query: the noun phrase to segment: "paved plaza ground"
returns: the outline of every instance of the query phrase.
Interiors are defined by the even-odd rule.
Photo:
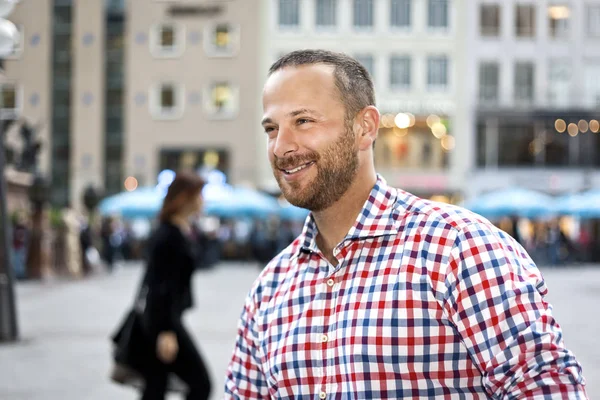
[[[107,378],[110,365],[110,345],[108,337],[130,304],[141,270],[140,266],[130,265],[119,269],[112,275],[97,276],[81,281],[65,281],[20,283],[17,288],[18,306],[22,340],[18,343],[0,345],[0,400],[133,400],[138,396],[130,389],[111,384]],[[192,329],[210,366],[215,386],[214,399],[221,398],[225,370],[232,350],[238,316],[246,293],[260,270],[254,264],[220,264],[213,269],[195,274],[196,308],[187,317],[188,326]],[[553,269],[542,268],[550,290],[549,300],[554,306],[554,313],[564,330],[567,346],[573,350],[583,366],[590,398],[600,398],[600,344],[598,337],[600,330],[600,266]]]

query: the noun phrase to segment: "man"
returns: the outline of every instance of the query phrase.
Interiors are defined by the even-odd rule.
[[[375,106],[373,84],[365,68],[346,55],[316,50],[305,50],[287,54],[272,66],[263,92],[264,120],[270,161],[281,190],[289,203],[312,210],[301,235],[269,264],[253,286],[242,311],[237,340],[226,378],[226,398],[245,399],[290,398],[351,399],[440,398],[532,398],[586,398],[581,367],[562,342],[562,333],[543,297],[548,292],[540,273],[521,246],[483,218],[460,208],[427,201],[388,186],[375,172],[372,148],[377,136],[380,116]]]

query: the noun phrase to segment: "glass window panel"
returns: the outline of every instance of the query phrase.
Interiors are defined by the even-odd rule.
[[[411,25],[411,20],[412,0],[390,0],[390,25],[393,27],[409,28]]]
[[[175,87],[168,85],[163,85],[160,90],[160,104],[161,108],[165,109],[169,109],[174,108],[176,104],[175,95]]]
[[[496,37],[500,35],[500,5],[496,4],[482,4],[480,7],[480,32],[481,36],[488,37]]]
[[[499,89],[499,66],[497,62],[485,62],[480,65],[479,74],[479,100],[486,103],[495,103],[498,101]]]
[[[337,0],[317,0],[316,9],[316,25],[322,27],[330,27],[336,25],[337,4]]]
[[[1,107],[5,109],[15,109],[17,106],[17,90],[15,85],[4,83],[1,87],[1,96],[0,100],[2,101]]]
[[[564,39],[568,38],[569,34],[570,24],[570,10],[569,6],[565,5],[552,5],[548,7],[549,29],[549,34],[551,38],[558,39]]]
[[[428,26],[431,28],[449,28],[449,0],[428,0]]]
[[[515,100],[518,102],[532,102],[534,97],[534,67],[533,63],[526,62],[516,63],[515,70],[515,79],[514,83],[515,95]]]
[[[441,89],[445,88],[448,84],[448,58],[445,56],[429,56],[427,64],[427,84],[429,88],[436,89]]]
[[[518,4],[516,7],[515,24],[517,37],[526,38],[530,38],[535,36],[536,25],[535,22],[535,5],[531,5]]]
[[[586,6],[587,24],[587,30],[588,36],[593,37],[600,37],[600,5],[594,5],[590,4]]]
[[[279,26],[290,27],[298,26],[300,18],[299,15],[300,12],[299,7],[299,0],[279,0]]]
[[[373,0],[354,0],[353,7],[353,16],[354,26],[360,28],[368,28],[373,27]]]
[[[390,85],[397,87],[401,87],[406,88],[410,87],[411,83],[411,60],[409,56],[393,56],[390,61]]]

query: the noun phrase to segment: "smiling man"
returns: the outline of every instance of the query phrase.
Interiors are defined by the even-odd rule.
[[[537,267],[516,241],[481,217],[457,207],[430,202],[389,186],[375,171],[372,151],[381,118],[375,104],[372,80],[363,66],[346,55],[318,50],[302,50],[285,55],[272,66],[263,93],[263,126],[268,138],[268,152],[273,171],[285,198],[292,204],[312,210],[301,235],[265,268],[249,293],[241,314],[237,340],[226,378],[225,399],[307,398],[332,399],[453,398],[536,399],[541,398],[586,399],[581,368],[573,354],[564,347],[561,330],[544,298],[548,291]]]

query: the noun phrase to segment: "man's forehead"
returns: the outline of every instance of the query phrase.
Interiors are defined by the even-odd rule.
[[[268,78],[264,87],[264,92],[283,86],[288,85],[311,83],[317,83],[321,85],[327,82],[332,84],[334,76],[334,66],[323,64],[309,64],[311,65],[291,66],[287,66],[272,73]]]

